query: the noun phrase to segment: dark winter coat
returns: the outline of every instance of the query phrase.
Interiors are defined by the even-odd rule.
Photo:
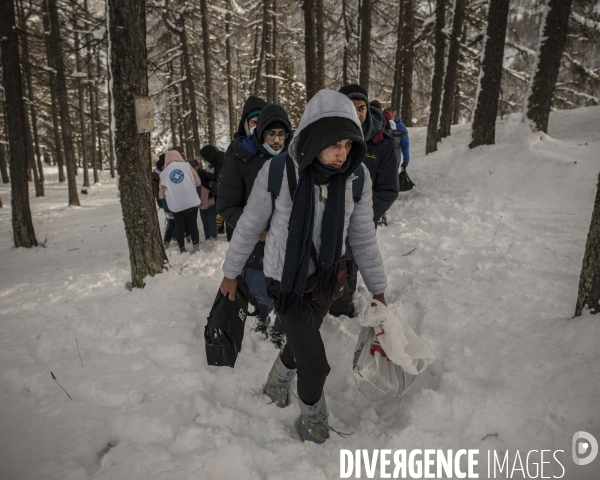
[[[245,128],[245,123],[247,115],[254,110],[258,109],[262,110],[267,104],[264,100],[258,97],[254,96],[249,96],[244,105],[240,119],[237,131],[233,134],[233,140],[228,147],[225,152],[223,159],[223,165],[230,157],[237,139],[242,137],[247,136]]]
[[[221,176],[217,201],[217,211],[229,226],[234,229],[246,205],[258,173],[265,162],[273,157],[263,146],[263,135],[268,126],[276,121],[282,121],[290,132],[291,124],[284,109],[278,105],[267,105],[260,114],[256,128],[253,135],[239,137],[233,144],[232,152],[226,161]],[[292,136],[288,136],[284,149],[286,149]]]
[[[399,193],[398,172],[397,158],[393,139],[385,130],[386,125],[382,112],[374,107],[370,107],[363,127],[363,131],[367,146],[367,153],[363,162],[368,169],[373,183],[373,202],[374,220],[376,224],[397,198]]]
[[[165,158],[165,154],[161,154],[155,168],[152,173],[152,188],[154,196],[157,202],[159,208],[163,208],[163,200],[159,197],[159,193],[160,187],[159,189],[160,179],[160,173],[164,167]]]

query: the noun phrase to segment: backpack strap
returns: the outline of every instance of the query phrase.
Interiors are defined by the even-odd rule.
[[[364,169],[361,163],[354,173],[356,177],[352,183],[352,192],[353,198],[355,203],[357,203],[361,200],[363,191],[365,178]]]
[[[275,206],[275,202],[280,192],[284,169],[286,166],[287,151],[272,158],[271,161],[268,174],[268,184],[267,191],[271,193],[272,205],[272,211],[274,211]],[[265,230],[268,231],[270,227],[270,220]]]

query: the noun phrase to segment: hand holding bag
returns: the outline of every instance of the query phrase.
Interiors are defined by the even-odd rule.
[[[369,398],[375,400],[386,398],[394,398],[404,393],[413,382],[415,377],[427,368],[436,358],[424,342],[419,338],[408,324],[395,312],[376,300],[370,300],[367,306],[358,318],[359,324],[363,325],[355,350],[353,369],[356,382],[362,393]]]

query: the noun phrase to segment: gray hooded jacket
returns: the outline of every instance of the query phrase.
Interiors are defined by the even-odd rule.
[[[270,220],[270,227],[266,241],[263,269],[265,276],[280,281],[282,275],[285,258],[289,219],[291,214],[292,205],[287,178],[287,172],[284,170],[280,193],[273,206],[271,195],[267,190],[270,159],[263,166],[255,182],[247,204],[234,232],[223,266],[224,275],[228,278],[236,278],[242,271],[247,259]],[[368,170],[362,164],[357,168],[364,168],[365,180],[361,200],[355,204],[352,193],[352,181],[357,177],[350,175],[347,181],[346,190],[344,235],[352,248],[356,262],[368,289],[373,294],[383,293],[388,285],[380,252],[378,247],[373,217],[372,184]],[[289,147],[289,153],[297,167],[297,157],[300,132],[309,125],[324,117],[341,117],[351,119],[360,129],[361,125],[352,102],[344,95],[331,90],[321,90],[309,102]],[[320,246],[320,232],[326,199],[319,200],[319,187],[315,185],[315,223],[313,231],[313,240],[318,253]],[[315,269],[312,264],[309,274]]]

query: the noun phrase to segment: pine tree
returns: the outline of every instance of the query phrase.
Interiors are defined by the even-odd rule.
[[[580,316],[584,308],[589,308],[593,314],[600,312],[600,173],[598,179],[596,196],[585,251],[580,278],[579,288],[575,316]]]
[[[3,0],[0,4],[0,37],[2,41],[1,54],[4,92],[6,101],[8,138],[10,151],[10,167],[12,219],[13,237],[15,247],[24,247],[28,248],[38,245],[33,226],[29,203],[26,159],[27,159],[27,144],[22,141],[25,136],[26,128],[25,117],[26,113],[23,98],[22,82],[19,61],[18,42],[15,25],[15,9],[14,0]]]
[[[306,93],[303,85],[297,81],[293,59],[287,49],[281,55],[280,69],[279,73],[282,79],[280,82],[279,99],[281,105],[285,108],[293,128],[297,127],[305,107],[305,97]]]
[[[498,108],[498,102],[500,91],[507,22],[510,0],[490,0],[487,25],[481,65],[481,71],[472,128],[472,140],[468,148],[474,148],[481,145],[490,145],[495,143],[495,126]]]
[[[154,197],[151,186],[150,133],[138,133],[136,121],[135,98],[148,95],[145,6],[145,0],[130,0],[126,3],[119,0],[108,0],[109,30],[110,45],[109,60],[112,79],[112,92],[115,129],[114,141],[117,158],[118,181],[125,231],[128,244],[133,287],[143,288],[146,275],[154,275],[161,272],[167,259],[161,237]]]
[[[443,30],[445,23],[445,0],[437,0],[436,7],[435,44],[434,67],[434,71],[432,81],[429,119],[428,124],[426,143],[426,154],[437,151],[437,143],[439,140],[438,123],[440,108],[444,70],[444,60],[445,42]]]
[[[548,123],[554,90],[560,66],[561,58],[566,39],[567,30],[572,0],[547,0],[543,17],[544,21],[540,28],[539,41],[537,51],[537,59],[534,68],[529,89],[530,93],[526,101],[526,116],[533,121],[535,129],[548,133]]]

